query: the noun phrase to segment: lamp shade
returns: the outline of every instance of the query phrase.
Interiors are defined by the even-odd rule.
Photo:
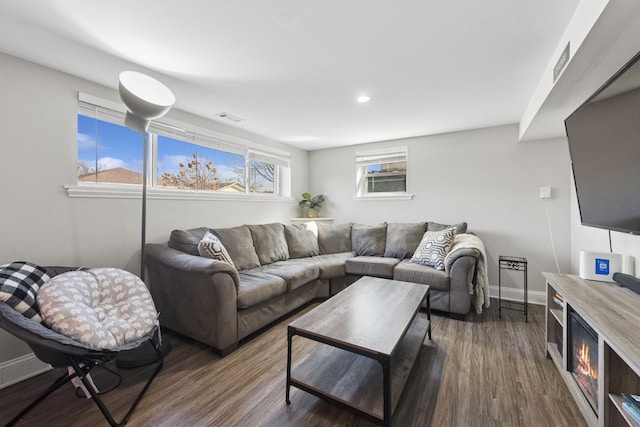
[[[175,102],[176,98],[172,91],[159,81],[151,77],[141,73],[133,71],[125,71],[119,74],[119,94],[128,111],[125,120],[126,126],[138,131],[146,131],[150,120],[161,117],[168,112]]]

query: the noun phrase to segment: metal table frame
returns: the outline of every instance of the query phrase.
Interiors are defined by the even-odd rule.
[[[528,263],[526,258],[522,257],[504,256],[499,256],[499,316],[501,319],[501,311],[503,308],[523,312],[525,317],[525,322],[528,322],[528,274],[527,267]],[[513,271],[522,271],[524,276],[524,298],[523,302],[513,301],[502,301],[501,291],[502,285],[502,270]]]

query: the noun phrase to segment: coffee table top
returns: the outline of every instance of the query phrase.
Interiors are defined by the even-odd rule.
[[[363,277],[347,288],[296,320],[292,322],[289,326],[304,334],[328,339],[352,348],[359,348],[365,351],[390,356],[407,330],[430,288],[426,285],[373,277]]]

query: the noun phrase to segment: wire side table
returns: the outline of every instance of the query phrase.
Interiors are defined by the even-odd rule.
[[[501,319],[501,311],[503,308],[523,312],[525,317],[525,322],[528,322],[528,298],[527,263],[528,265],[527,259],[523,257],[503,256],[499,256],[499,316]],[[513,301],[502,301],[501,293],[502,281],[502,273],[504,270],[517,271],[523,271],[524,300],[523,302]]]

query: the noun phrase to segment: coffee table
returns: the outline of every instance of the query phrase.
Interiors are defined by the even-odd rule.
[[[290,405],[290,387],[294,386],[375,423],[390,426],[393,413],[410,372],[427,333],[431,339],[429,287],[425,285],[379,278],[363,277],[347,288],[288,325],[288,337],[286,403]],[[292,371],[292,342],[295,335],[317,342],[313,349],[302,356]],[[424,300],[427,306],[427,318],[417,315]]]

